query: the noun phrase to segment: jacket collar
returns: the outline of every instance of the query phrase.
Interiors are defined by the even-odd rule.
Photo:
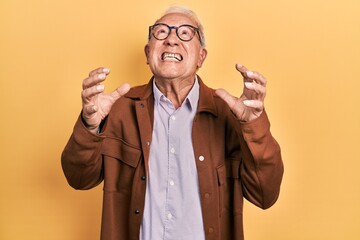
[[[214,90],[205,85],[199,76],[197,76],[200,87],[199,98],[198,108],[197,112],[208,112],[212,114],[217,117],[218,116],[218,112],[215,103],[215,98],[216,96]],[[154,77],[152,77],[148,83],[144,85],[138,86],[131,89],[125,96],[134,100],[146,100],[150,97],[154,98],[153,93],[153,83]]]
[[[212,114],[217,117],[218,115],[217,109],[215,103],[215,96],[216,98],[215,91],[206,85],[205,85],[201,78],[198,75],[198,79],[200,87],[200,91],[198,108],[198,112],[208,112]]]

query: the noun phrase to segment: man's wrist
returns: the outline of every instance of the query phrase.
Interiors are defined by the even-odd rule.
[[[100,125],[96,126],[92,126],[88,125],[84,118],[82,114],[81,115],[81,119],[83,124],[87,130],[94,134],[99,134],[100,130]]]

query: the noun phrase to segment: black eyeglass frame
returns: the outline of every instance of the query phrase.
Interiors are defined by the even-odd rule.
[[[186,42],[191,41],[196,34],[197,33],[199,37],[199,39],[201,46],[203,45],[202,40],[200,33],[200,29],[191,25],[187,24],[185,24],[178,26],[170,26],[164,23],[156,23],[156,24],[149,26],[149,30],[148,39],[149,41],[151,37],[151,34],[155,39],[160,40],[164,40],[168,38],[170,36],[172,28],[173,29],[175,29],[175,32],[178,38],[182,41]],[[153,34],[150,32],[157,26],[158,26],[161,25],[168,27],[169,31],[167,36],[165,38],[161,39],[158,38]],[[196,33],[195,32],[194,36],[187,40],[182,39],[179,35],[178,33],[178,29],[182,27],[189,27],[193,29]]]

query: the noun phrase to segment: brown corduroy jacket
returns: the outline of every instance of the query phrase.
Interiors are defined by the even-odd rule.
[[[200,191],[204,228],[206,240],[243,240],[243,198],[264,209],[273,205],[278,198],[283,172],[283,165],[280,152],[280,147],[270,133],[270,124],[265,112],[258,118],[248,123],[244,123],[237,120],[225,102],[214,94],[214,90],[209,88],[198,77],[200,86],[199,104],[193,123],[192,137]],[[69,184],[76,189],[90,189],[104,181],[103,212],[101,234],[101,240],[138,240],[144,206],[150,147],[151,148],[154,100],[151,81],[146,85],[133,88],[123,97],[116,101],[104,123],[101,133],[97,135],[90,133],[84,125],[80,116],[76,123],[72,134],[62,154],[62,167]]]

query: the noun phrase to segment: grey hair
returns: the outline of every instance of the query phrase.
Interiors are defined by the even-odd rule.
[[[166,10],[160,18],[160,19],[165,16],[169,14],[177,13],[179,14],[183,14],[190,18],[191,20],[195,22],[196,26],[199,30],[200,39],[200,43],[202,47],[205,47],[205,41],[204,28],[196,14],[190,9],[185,7],[179,6],[171,6]]]

